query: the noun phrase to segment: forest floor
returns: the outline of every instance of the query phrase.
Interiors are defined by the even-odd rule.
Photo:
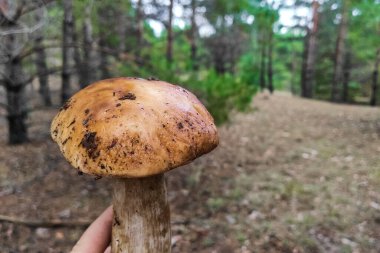
[[[168,194],[172,212],[172,234],[173,252],[215,252],[219,253],[278,252],[329,252],[333,253],[358,252],[372,253],[380,252],[380,110],[374,108],[333,104],[296,98],[286,94],[279,93],[272,96],[261,94],[255,97],[251,110],[246,113],[235,113],[230,122],[220,127],[221,144],[214,152],[197,160],[190,165],[167,173]],[[111,202],[110,188],[107,179],[96,180],[88,176],[81,176],[64,161],[56,145],[49,139],[49,125],[56,109],[34,111],[29,118],[31,143],[20,146],[5,146],[6,126],[4,121],[0,121],[0,214],[30,221],[54,219],[69,222],[84,220],[90,221],[99,215]],[[84,227],[36,227],[0,221],[0,252],[68,252],[83,231]]]

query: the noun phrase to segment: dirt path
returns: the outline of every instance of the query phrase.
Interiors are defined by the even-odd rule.
[[[170,172],[167,178],[173,221],[173,252],[375,252],[380,252],[380,110],[366,107],[339,105],[293,98],[285,94],[278,94],[273,96],[258,95],[255,99],[253,109],[248,113],[235,115],[231,122],[221,128],[221,145],[215,152],[196,161],[190,166]],[[31,132],[35,139],[31,144],[15,147],[0,146],[0,214],[36,219],[58,219],[65,220],[92,219],[111,202],[106,179],[96,181],[89,177],[76,175],[62,158],[54,144],[46,140],[49,120],[55,112],[35,112],[31,118]],[[84,228],[34,228],[2,222],[0,226],[0,252],[68,252]],[[0,133],[4,137],[5,125],[0,124]]]

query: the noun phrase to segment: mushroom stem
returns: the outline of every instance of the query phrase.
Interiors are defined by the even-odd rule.
[[[166,188],[164,174],[144,178],[122,179],[115,179],[113,195],[113,201],[114,217],[112,229],[112,253],[131,253],[135,252],[148,253],[167,253],[171,251],[170,211],[166,195]]]

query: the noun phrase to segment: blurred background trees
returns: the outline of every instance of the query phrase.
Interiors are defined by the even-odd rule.
[[[200,97],[219,123],[226,121],[231,110],[245,110],[250,103],[253,94],[259,89],[273,91],[277,89],[289,90],[296,95],[339,102],[377,105],[379,100],[378,75],[380,60],[380,2],[376,0],[276,0],[125,0],[109,1],[87,0],[76,1],[68,0],[0,0],[0,69],[1,105],[8,122],[10,143],[27,142],[27,112],[38,106],[59,106],[76,91],[99,79],[117,76],[129,76],[152,77],[184,85]],[[33,87],[38,87],[38,100],[33,98]]]

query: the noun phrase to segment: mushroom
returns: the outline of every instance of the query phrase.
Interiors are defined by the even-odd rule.
[[[170,212],[166,194],[164,173],[170,170],[188,163],[200,156],[213,150],[218,144],[217,130],[211,115],[196,97],[184,88],[161,81],[136,78],[114,78],[97,82],[81,90],[70,98],[53,120],[51,127],[52,139],[57,142],[61,151],[70,164],[80,172],[102,177],[110,177],[113,188],[113,204],[114,214],[112,232],[112,252],[152,252],[156,253],[171,252]]]

